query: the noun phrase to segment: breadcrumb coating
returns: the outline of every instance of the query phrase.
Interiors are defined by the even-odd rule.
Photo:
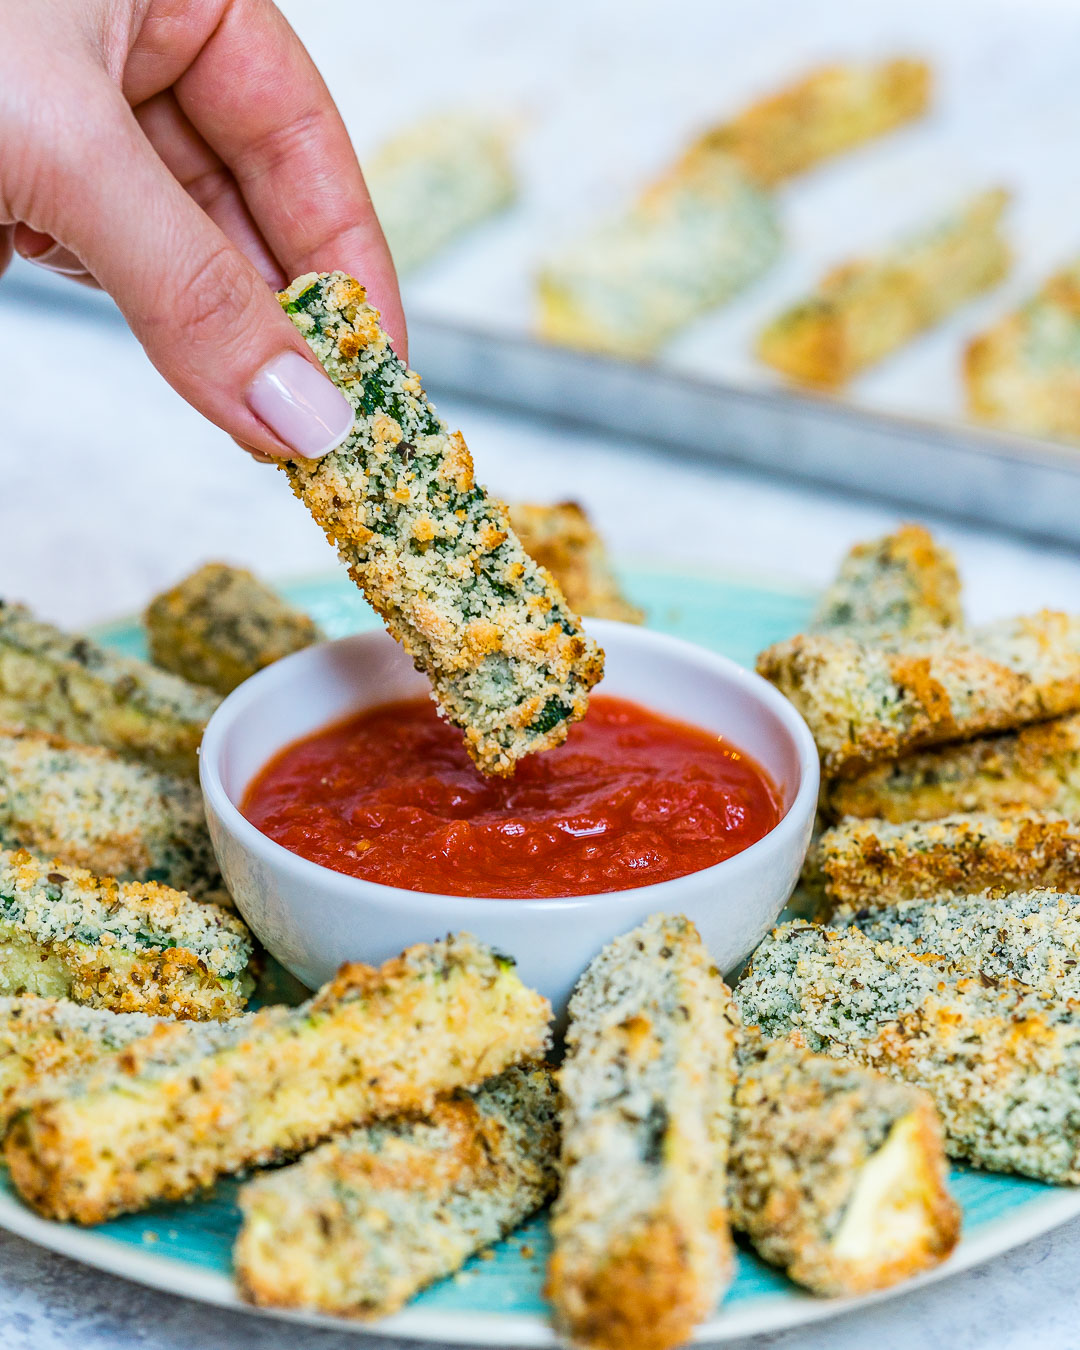
[[[197,750],[205,725],[220,701],[217,695],[145,663],[112,652],[84,636],[68,634],[35,618],[25,607],[0,600],[0,721],[50,732],[80,743],[104,746],[126,757],[141,760],[162,771],[189,777],[197,777]]]
[[[522,984],[510,960],[463,934],[413,948],[378,968],[350,964],[300,1008],[271,1007],[228,1024],[184,1025],[180,1034],[159,1048],[152,1039],[136,1042],[94,1076],[70,1085],[19,1114],[8,1131],[4,1154],[21,1198],[44,1216],[89,1224],[163,1200],[183,1199],[221,1176],[284,1160],[351,1126],[402,1112],[430,1110],[438,1093],[480,1085],[487,1077],[547,1049],[550,1005]]]
[[[576,503],[568,501],[552,505],[517,503],[509,508],[512,525],[527,553],[552,574],[574,611],[589,616],[643,623],[643,612],[627,600],[620,590],[603,541],[583,508]]]
[[[353,579],[431,682],[440,713],[464,732],[467,750],[483,773],[509,774],[520,757],[558,745],[586,711],[589,691],[603,673],[603,653],[585,634],[551,576],[527,555],[512,530],[506,508],[475,483],[471,457],[460,433],[448,433],[423,393],[418,377],[397,359],[360,284],[341,273],[310,274],[295,281],[279,297],[288,314],[356,412],[355,427],[342,446],[317,461],[295,460],[283,465],[292,486],[336,546]]]
[[[835,930],[795,921],[777,928],[758,948],[735,996],[746,1025],[758,1027],[765,1037],[792,1037],[806,1048],[865,1065],[927,1090],[941,1115],[949,1155],[991,1171],[1014,1172],[1052,1183],[1080,1184],[1080,1008],[1014,987],[988,987],[979,979],[956,976],[895,946],[874,942],[855,929]]]
[[[928,105],[933,74],[924,61],[908,58],[895,58],[877,63],[827,65],[808,73],[802,79],[747,107],[731,121],[705,133],[696,148],[703,151],[730,153],[758,183],[768,188],[923,115]]]
[[[440,1099],[428,1112],[367,1125],[317,1149],[295,1165],[266,1174],[243,1188],[238,1199],[244,1220],[234,1249],[234,1267],[242,1294],[262,1306],[301,1308],[365,1319],[389,1315],[426,1285],[457,1270],[473,1254],[509,1233],[554,1194],[557,1181],[557,1094],[550,1071],[539,1065],[514,1066],[474,1091]]]
[[[970,342],[965,355],[964,370],[971,416],[1025,434],[1080,442],[1080,258],[1050,277],[1036,295],[1017,311],[1006,316]]]
[[[905,524],[891,534],[854,546],[843,559],[837,577],[824,595],[811,622],[810,632],[838,632],[865,640],[879,636],[916,637],[964,626],[960,580],[954,557],[921,525]]]
[[[189,779],[160,772],[99,747],[77,745],[45,732],[0,725],[0,846],[19,847],[122,881],[157,881],[200,898],[231,907],[211,845],[199,787]]]
[[[875,258],[852,260],[828,271],[814,294],[784,311],[761,332],[756,349],[760,359],[795,381],[828,389],[839,389],[859,373],[933,326],[969,300],[1003,280],[1011,264],[1011,252],[1001,229],[1001,218],[1010,198],[1007,192],[1000,189],[980,193],[959,210]]]
[[[312,618],[288,603],[249,571],[221,563],[207,563],[169,590],[153,598],[144,617],[151,658],[157,666],[225,695],[253,674],[285,656],[322,640],[323,634]]]
[[[726,1194],[736,1018],[732,1000],[692,924],[683,917],[657,915],[606,946],[584,973],[571,999],[566,1058],[558,1077],[563,1094],[561,1188],[550,1219],[553,1244],[547,1288],[559,1330],[577,1345],[614,1350],[668,1350],[689,1338],[696,1323],[709,1313],[732,1277]]]
[[[821,807],[834,820],[845,816],[882,818],[893,823],[935,819],[959,813],[1020,814],[1036,811],[1059,814],[1080,820],[1080,716],[1069,715],[1014,731],[920,751],[874,767],[849,780],[834,780],[824,786]]]
[[[757,669],[791,700],[807,722],[818,746],[825,777],[854,777],[867,768],[916,749],[1016,728],[1080,709],[1080,618],[1046,610],[974,628],[963,636],[945,635],[892,643],[821,634],[801,635],[775,645],[758,655]]]
[[[847,1297],[887,1287],[938,1264],[949,1255],[959,1237],[961,1212],[947,1190],[947,1172],[940,1125],[933,1103],[924,1092],[855,1064],[812,1053],[785,1040],[766,1043],[748,1032],[741,1038],[730,1165],[731,1216],[733,1227],[746,1233],[758,1254],[815,1294]]]
[[[949,894],[964,895],[990,888],[1018,891],[1043,888],[1080,892],[1080,826],[1064,818],[1033,814],[1003,818],[982,814],[958,815],[935,821],[895,824],[873,820],[851,820],[827,830],[818,842],[809,869],[822,877],[825,895],[834,912],[861,908],[888,908],[903,900]]]

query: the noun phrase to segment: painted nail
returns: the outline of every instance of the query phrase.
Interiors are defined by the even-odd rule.
[[[342,444],[352,429],[354,417],[351,405],[323,372],[299,354],[289,351],[277,356],[259,371],[248,390],[246,402],[253,413],[298,455],[307,458],[319,458]]]

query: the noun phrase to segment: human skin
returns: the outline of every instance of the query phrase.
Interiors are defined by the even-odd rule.
[[[309,349],[282,311],[273,292],[299,273],[342,269],[363,280],[401,357],[407,357],[405,327],[394,269],[344,124],[307,52],[271,0],[2,0],[0,21],[0,273],[15,252],[41,266],[111,293],[156,368],[184,398],[258,457],[318,456],[345,438],[352,411],[312,358]]]

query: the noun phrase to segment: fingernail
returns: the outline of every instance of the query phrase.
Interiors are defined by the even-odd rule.
[[[342,444],[352,429],[354,417],[351,405],[323,372],[299,354],[291,351],[277,356],[259,371],[247,392],[247,403],[252,412],[298,455],[307,458],[319,458]]]
[[[86,269],[76,257],[60,245],[54,244],[36,254],[23,254],[27,261],[46,270],[65,276],[76,276],[87,275]]]

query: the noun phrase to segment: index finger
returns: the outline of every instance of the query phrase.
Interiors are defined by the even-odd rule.
[[[345,270],[362,281],[380,311],[398,354],[407,360],[406,329],[394,267],[343,120],[307,51],[279,11],[266,0],[235,0],[175,86],[176,96],[187,117],[231,170],[258,226],[276,257],[291,278],[309,271]]]

